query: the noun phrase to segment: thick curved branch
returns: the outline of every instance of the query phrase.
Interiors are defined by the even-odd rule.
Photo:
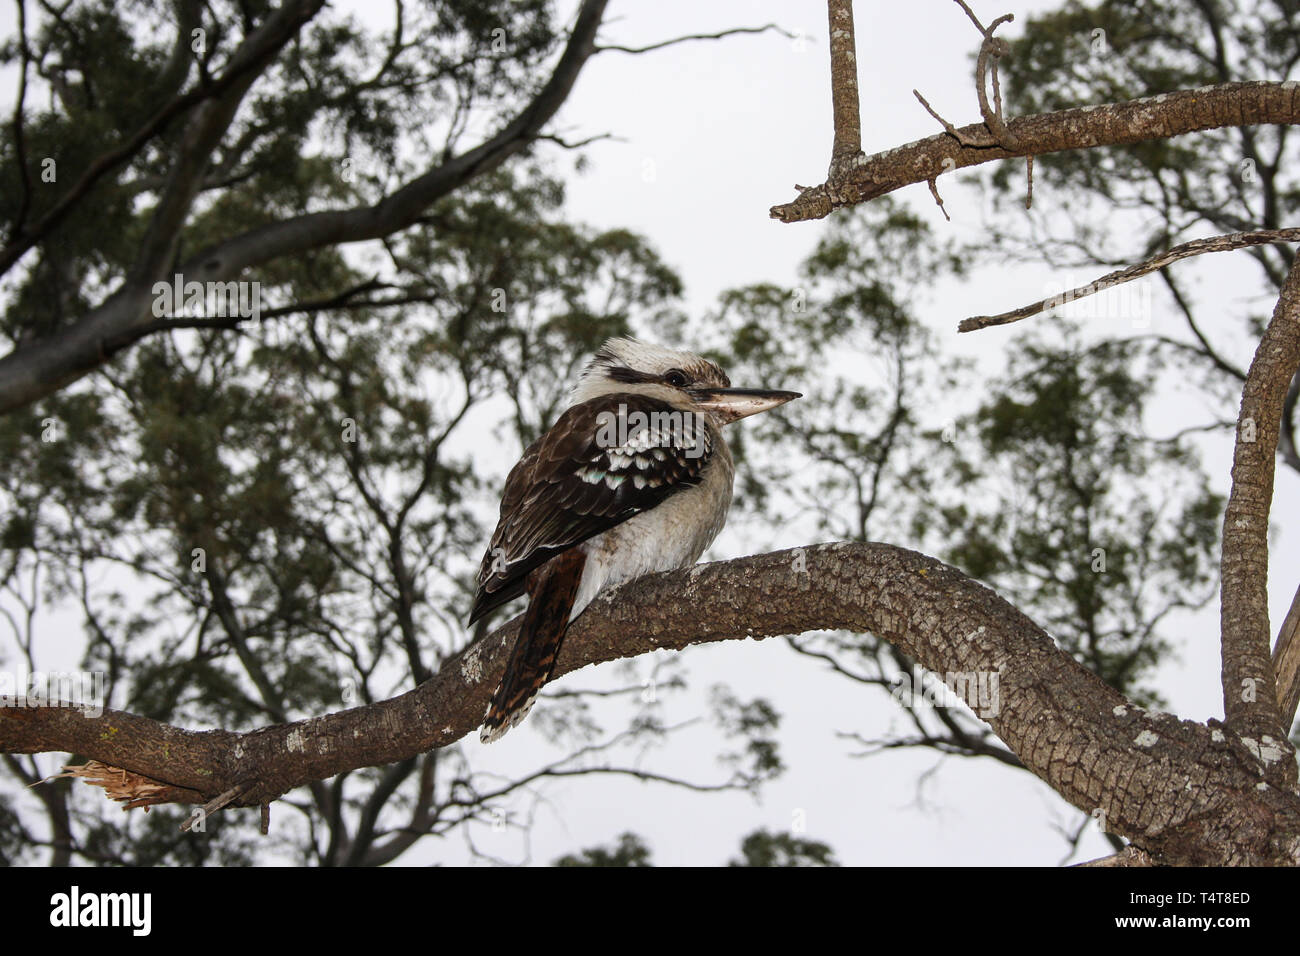
[[[597,600],[571,627],[557,665],[557,677],[592,663],[702,643],[828,629],[866,630],[898,646],[924,667],[945,675],[996,677],[994,707],[983,701],[986,719],[1028,767],[1079,809],[1105,817],[1105,829],[1133,840],[1163,860],[1193,863],[1300,862],[1300,797],[1277,787],[1258,787],[1262,765],[1282,759],[1220,730],[1137,708],[1058,648],[1042,630],[990,590],[931,558],[886,544],[826,544],[648,576]],[[383,703],[241,734],[224,731],[191,732],[119,711],[92,718],[70,708],[0,709],[0,750],[14,752],[70,751],[185,789],[197,803],[242,786],[236,805],[259,806],[298,786],[361,766],[396,762],[453,742],[475,730],[517,632],[516,619],[462,651],[421,687]]]
[[[866,157],[843,175],[820,186],[804,189],[795,201],[771,207],[770,217],[789,223],[823,218],[835,209],[864,202],[911,184],[928,182],[945,173],[994,160],[1103,146],[1126,145],[1150,139],[1161,139],[1221,127],[1292,124],[1300,123],[1300,83],[1244,82],[1181,91],[1115,104],[1099,105],[1017,118],[1006,123],[1011,149],[999,144],[981,122]]]
[[[1282,289],[1270,323],[1261,339],[1244,384],[1232,469],[1232,486],[1224,518],[1221,571],[1222,682],[1226,720],[1241,733],[1280,735],[1289,756],[1277,765],[1281,785],[1296,784],[1296,764],[1285,741],[1290,721],[1283,722],[1279,706],[1278,689],[1270,651],[1272,637],[1268,613],[1268,523],[1273,495],[1280,424],[1286,394],[1300,367],[1300,262],[1297,258]]]

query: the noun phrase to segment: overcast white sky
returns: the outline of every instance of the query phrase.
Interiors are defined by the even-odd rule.
[[[717,2],[615,0],[601,40],[637,46],[680,35],[774,22],[807,36],[797,41],[772,34],[686,44],[639,56],[606,52],[590,61],[552,128],[574,138],[609,132],[621,139],[591,145],[587,172],[569,176],[570,217],[601,227],[629,227],[646,235],[686,282],[689,314],[702,315],[723,289],[761,281],[794,283],[797,266],[826,228],[825,222],[784,225],[768,218],[769,206],[792,199],[794,183],[813,185],[824,180],[831,137],[825,0]],[[877,692],[865,692],[789,651],[779,639],[693,648],[681,654],[697,692],[670,707],[670,720],[699,715],[708,685],[725,680],[741,698],[767,696],[785,716],[780,739],[789,770],[757,800],[739,794],[705,795],[627,780],[569,779],[548,784],[534,818],[527,857],[535,864],[633,829],[647,838],[658,864],[717,865],[735,856],[741,836],[755,829],[789,830],[796,817],[807,823],[803,835],[828,842],[844,864],[1057,864],[1067,849],[1056,828],[1073,826],[1078,816],[1040,780],[993,763],[905,751],[856,760],[837,729],[875,735],[904,726],[897,708]],[[917,87],[943,115],[960,125],[978,115],[970,75],[976,34],[951,0],[925,0],[910,4],[856,4],[864,148],[872,153],[932,134],[937,127],[911,95]],[[948,350],[976,358],[983,373],[995,377],[1016,333],[999,329],[957,338],[955,323],[967,315],[999,312],[1096,276],[1009,263],[982,268],[968,282],[936,288],[923,316]],[[1217,604],[1174,622],[1182,659],[1164,666],[1157,684],[1180,717],[1220,717]],[[1251,267],[1223,256],[1198,259],[1193,290],[1221,307],[1227,324],[1259,291]],[[940,181],[952,223],[947,225],[923,185],[899,194],[943,233],[965,241],[979,240],[982,198],[956,182]],[[489,748],[467,740],[476,766],[508,773],[554,755],[532,720]],[[1280,622],[1296,585],[1300,535],[1279,533],[1271,560],[1271,614]],[[699,781],[724,776],[704,749],[686,746],[646,757],[655,766]],[[1205,419],[1203,408],[1172,395],[1151,417],[1162,434]],[[1300,479],[1281,469],[1276,491],[1275,525],[1288,528],[1296,513]],[[470,859],[461,842],[428,840],[402,862],[458,862]],[[515,831],[474,830],[479,849],[522,860],[525,849]],[[1227,494],[1231,442],[1217,436],[1202,443],[1217,488]],[[562,686],[591,687],[619,683],[615,664],[567,676]],[[1024,16],[1055,5],[1035,1],[975,5],[985,20],[1007,11]],[[1154,294],[1154,330],[1182,334],[1161,293]],[[746,553],[745,540],[730,532],[710,552],[715,559]],[[1110,846],[1093,832],[1076,859],[1105,855]],[[1232,357],[1247,363],[1254,343],[1239,342]],[[1048,206],[1057,199],[1040,183],[1034,201]],[[572,170],[572,156],[555,149],[557,165]],[[346,5],[372,20],[372,9],[358,0]],[[781,546],[809,543],[797,528]]]

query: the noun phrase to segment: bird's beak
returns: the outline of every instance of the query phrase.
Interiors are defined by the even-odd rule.
[[[800,393],[790,391],[732,388],[691,389],[691,395],[697,407],[712,412],[724,423],[730,423],[749,416],[775,408],[792,400],[802,397]]]

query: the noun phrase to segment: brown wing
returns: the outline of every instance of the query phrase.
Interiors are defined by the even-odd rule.
[[[499,522],[479,570],[479,586],[469,623],[524,592],[526,575],[551,557],[653,507],[678,490],[696,484],[713,452],[712,433],[699,413],[677,410],[663,401],[629,393],[615,393],[569,407],[550,430],[532,445],[509,474],[503,495]]]

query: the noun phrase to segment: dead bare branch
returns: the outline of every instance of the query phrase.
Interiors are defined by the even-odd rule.
[[[230,788],[207,803],[184,821],[179,828],[184,832],[189,832],[201,821],[205,821],[207,816],[217,812],[229,805],[243,792],[247,789],[247,785],[237,785]]]
[[[944,206],[944,202],[938,190],[936,181],[932,178],[928,183],[930,191],[937,204],[944,215],[947,221],[952,221]]]
[[[710,34],[697,34],[685,35],[641,47],[631,47],[614,44],[604,44],[596,46],[594,52],[621,52],[635,54],[650,52],[686,42],[704,40],[714,40],[742,34],[758,34],[773,31],[794,40],[797,36],[772,22],[758,27],[737,27]]]
[[[934,110],[926,99],[918,90],[914,88],[913,94],[932,117],[942,125],[946,132],[953,136],[962,146],[976,146],[980,145],[977,141],[969,140],[965,138],[961,131],[956,128],[948,121]]]
[[[969,332],[993,326],[1006,325],[1100,292],[1164,268],[1175,262],[1201,254],[1227,251],[1269,243],[1300,242],[1300,228],[1274,230],[1261,230],[1199,239],[1178,245],[1144,262],[1109,273],[1086,285],[1044,299],[1038,302],[996,315],[969,317],[958,324],[958,332]]]

